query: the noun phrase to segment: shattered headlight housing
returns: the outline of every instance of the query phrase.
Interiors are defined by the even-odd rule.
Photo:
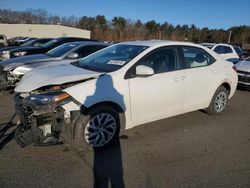
[[[56,92],[54,93],[38,94],[30,95],[32,96],[27,97],[27,100],[29,100],[36,103],[37,104],[47,105],[48,104],[57,104],[69,98],[71,96],[65,92]]]
[[[22,52],[14,52],[13,55],[16,56],[23,56],[28,52],[24,51],[20,51]]]

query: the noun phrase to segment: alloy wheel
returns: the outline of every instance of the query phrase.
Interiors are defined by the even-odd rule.
[[[114,136],[116,132],[116,128],[117,126],[115,118],[110,114],[108,113],[99,113],[97,114],[91,118],[87,125],[85,129],[85,134],[84,132],[85,139],[88,144],[93,147],[101,147],[105,145],[111,141]]]
[[[221,112],[225,109],[227,102],[227,95],[225,91],[220,91],[222,92],[219,92],[215,98],[214,104],[214,108],[216,112],[220,113]]]

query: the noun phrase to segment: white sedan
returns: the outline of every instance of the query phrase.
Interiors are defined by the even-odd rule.
[[[165,41],[157,41],[143,41],[125,42],[117,44],[97,52],[82,59],[78,62],[70,64],[37,69],[26,74],[15,89],[17,110],[21,120],[20,130],[16,139],[22,146],[29,144],[28,140],[32,140],[42,144],[57,143],[59,136],[62,132],[79,144],[85,140],[91,147],[102,147],[107,145],[119,135],[120,130],[128,129],[141,124],[205,108],[209,114],[219,114],[224,110],[229,99],[234,95],[237,84],[237,75],[232,63],[227,62],[214,52],[203,46],[190,43]],[[26,135],[30,135],[33,139],[23,139]],[[31,128],[33,128],[33,133],[29,134]]]

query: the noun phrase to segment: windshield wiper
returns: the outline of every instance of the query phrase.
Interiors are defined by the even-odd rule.
[[[105,72],[96,67],[90,66],[84,64],[83,66],[83,64],[81,65],[78,64],[81,68],[93,71],[98,72]]]

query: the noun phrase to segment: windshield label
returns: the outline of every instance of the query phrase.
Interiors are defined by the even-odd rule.
[[[127,61],[115,60],[111,60],[106,64],[114,65],[123,66],[126,62]]]

